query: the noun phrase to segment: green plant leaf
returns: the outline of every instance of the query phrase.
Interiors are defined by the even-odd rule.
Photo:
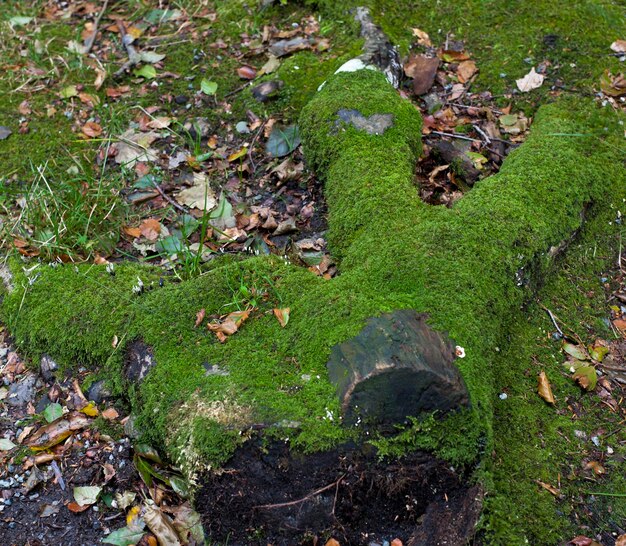
[[[183,244],[180,239],[172,235],[171,235],[159,240],[156,244],[156,251],[159,253],[165,254],[169,256],[182,252],[184,248]]]
[[[269,154],[275,157],[282,157],[287,155],[294,151],[299,146],[301,141],[298,125],[292,125],[281,129],[282,128],[275,127],[270,135],[266,145],[266,149]]]
[[[142,77],[146,79],[154,79],[157,74],[156,69],[151,65],[145,64],[141,68],[134,71],[134,75],[138,77]]]
[[[214,95],[217,91],[218,85],[217,83],[206,79],[203,79],[201,82],[200,88],[203,93],[210,96]]]
[[[0,451],[8,451],[12,449],[17,446],[10,440],[5,438],[0,438]]]
[[[574,380],[583,388],[588,391],[591,391],[595,389],[597,382],[597,372],[593,366],[580,366],[575,372],[573,376]]]
[[[111,544],[117,546],[132,546],[138,543],[144,535],[143,527],[145,524],[142,520],[138,520],[142,522],[141,529],[135,526],[131,527],[124,527],[114,531],[102,539],[102,543],[107,544]]]
[[[14,16],[9,19],[9,23],[12,27],[16,27],[28,25],[34,19],[33,17],[23,16]]]
[[[57,403],[51,403],[43,410],[43,415],[47,422],[50,423],[59,418],[63,415],[63,409],[61,405]]]

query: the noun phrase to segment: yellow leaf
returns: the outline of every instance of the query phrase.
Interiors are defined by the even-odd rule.
[[[89,402],[87,405],[80,409],[81,412],[88,416],[93,417],[98,416],[99,412],[96,406],[93,402]]]
[[[230,162],[234,161],[243,157],[247,154],[248,150],[248,148],[243,146],[240,150],[232,154],[228,157],[228,161]]]
[[[551,404],[555,404],[555,399],[552,392],[550,384],[546,375],[544,371],[539,374],[538,381],[538,393],[547,403]]]
[[[139,507],[141,506],[133,506],[129,511],[126,517],[126,521],[127,525],[132,527],[139,517],[141,508]]]

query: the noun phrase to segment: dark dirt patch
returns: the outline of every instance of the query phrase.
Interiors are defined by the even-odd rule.
[[[393,462],[379,462],[374,453],[364,453],[353,447],[305,456],[293,455],[286,444],[274,444],[268,448],[260,448],[251,442],[240,449],[231,463],[221,475],[207,476],[197,499],[196,508],[202,516],[205,529],[212,540],[231,545],[257,544],[288,545],[318,545],[333,537],[343,545],[379,544],[398,538],[406,545],[466,544],[472,534],[481,506],[481,492],[465,483],[464,476],[429,454],[418,452]]]
[[[130,443],[127,439],[90,449],[89,445],[97,446],[99,442],[89,431],[74,438],[75,444],[71,454],[57,463],[66,488],[61,487],[48,465],[40,466],[44,481],[25,494],[23,486],[34,469],[22,473],[20,469],[9,466],[5,468],[1,503],[5,506],[0,514],[0,536],[2,545],[55,546],[92,546],[101,542],[102,537],[114,528],[124,525],[124,511],[107,508],[100,504],[81,513],[72,513],[66,505],[73,501],[73,487],[103,484],[103,464],[111,464],[117,473],[104,488],[103,493],[133,489],[137,481],[137,475],[130,458]],[[44,518],[44,509],[54,513]]]

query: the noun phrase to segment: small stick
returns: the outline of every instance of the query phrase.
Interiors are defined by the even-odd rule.
[[[177,209],[185,214],[189,214],[189,210],[188,210],[183,206],[178,203],[166,194],[157,182],[153,179],[153,184],[155,188],[164,199]]]
[[[548,309],[544,307],[554,325],[557,330],[558,333],[563,337],[565,337],[565,335],[561,329],[560,328],[552,312]]]
[[[52,468],[58,483],[62,490],[65,490],[65,483],[58,465],[55,460],[52,460],[51,465]]]
[[[224,95],[224,98],[227,98],[238,93],[239,92],[243,90],[253,82],[247,81],[249,82],[246,82],[242,85],[230,92]]]
[[[473,124],[472,127],[482,136],[484,140],[486,145],[487,145],[491,144],[491,140],[489,136],[476,124]]]
[[[98,31],[99,24],[108,6],[109,0],[104,0],[104,3],[94,23],[94,29],[92,34],[87,40],[85,44],[85,54],[88,54],[91,50],[94,44]]]
[[[264,128],[266,124],[264,120],[254,136],[250,146],[248,150],[248,156],[252,169],[252,173],[253,177],[255,176],[256,166],[253,160],[252,155],[253,149],[256,142],[261,132]]]
[[[132,44],[132,40],[128,36],[123,24],[119,19],[116,23],[119,30],[123,45],[128,55],[128,61],[124,63],[120,69],[114,74],[114,78],[118,78],[130,68],[138,63],[140,59],[140,55]]]
[[[330,484],[312,492],[308,494],[304,497],[300,499],[293,501],[281,503],[255,506],[254,509],[269,509],[280,508],[297,505],[310,499],[325,491],[337,486],[341,481],[345,478],[346,474],[343,474],[338,480]]]

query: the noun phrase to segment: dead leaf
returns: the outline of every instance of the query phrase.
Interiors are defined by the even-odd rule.
[[[96,73],[96,79],[94,80],[94,84],[93,84],[96,90],[99,90],[102,86],[103,84],[106,79],[107,74],[105,70],[98,68],[94,68],[94,69]]]
[[[94,121],[89,121],[82,127],[83,134],[88,138],[96,138],[102,134],[102,128],[99,124]]]
[[[448,50],[443,50],[439,52],[439,54],[442,60],[447,63],[459,62],[469,60],[470,56],[464,51]]]
[[[196,316],[196,320],[193,328],[197,328],[203,321],[205,317],[206,313],[205,309],[203,308],[197,312]]]
[[[547,403],[551,404],[555,404],[555,399],[552,392],[550,384],[546,375],[544,371],[541,371],[538,378],[538,393]]]
[[[626,534],[621,534],[623,535],[618,536],[615,542],[615,546],[626,546]]]
[[[413,90],[416,95],[421,95],[426,93],[430,89],[434,82],[438,66],[440,62],[438,58],[431,58],[421,55],[412,55],[404,66],[405,75],[413,79]]]
[[[606,474],[606,470],[603,466],[602,464],[597,461],[590,461],[585,464],[585,469],[590,470],[592,470],[594,474],[598,475],[598,476]]]
[[[101,414],[103,418],[107,419],[108,420],[114,420],[118,418],[119,414],[115,408],[108,408],[104,410],[103,410]]]
[[[193,186],[183,190],[175,197],[178,202],[183,205],[187,205],[188,207],[206,211],[212,211],[217,205],[217,201],[213,190],[210,185],[209,178],[203,173],[194,173],[193,178]]]
[[[580,386],[586,390],[591,391],[595,389],[597,382],[597,372],[593,366],[581,366],[576,369],[573,378]]]
[[[254,79],[257,75],[257,73],[256,69],[248,65],[240,66],[237,70],[239,77],[243,79],[250,80]]]
[[[245,310],[243,311],[236,311],[231,313],[221,320],[217,322],[212,322],[207,325],[207,328],[215,333],[220,342],[224,343],[227,339],[227,337],[236,333],[245,320],[249,319],[250,310]]]
[[[155,132],[150,132],[142,133],[129,129],[120,136],[119,140],[116,144],[117,153],[115,157],[116,163],[130,167],[134,166],[137,161],[155,161],[158,157],[157,151],[149,147],[156,140],[160,138],[159,134]]]
[[[548,491],[552,494],[557,497],[561,494],[559,489],[555,487],[540,480],[537,480],[537,482],[540,486]]]
[[[340,544],[336,539],[332,538],[330,538],[325,544],[325,546],[340,546]]]
[[[429,35],[424,31],[418,28],[412,28],[413,36],[417,37],[417,44],[427,47],[432,47],[432,44]]]
[[[619,330],[623,333],[626,333],[626,320],[620,319],[615,319],[617,320],[613,320],[613,325]]]
[[[516,84],[518,88],[521,92],[528,92],[532,90],[540,87],[543,83],[544,79],[544,75],[536,73],[534,66],[530,72],[520,79],[516,80]]]
[[[74,513],[78,513],[83,512],[91,508],[91,506],[89,505],[80,505],[73,501],[69,503],[68,503],[67,507],[70,511]]]
[[[25,100],[20,103],[18,107],[18,111],[21,115],[26,116],[30,115],[32,112],[32,110],[28,101],[29,100]]]
[[[458,66],[457,73],[458,78],[461,83],[465,83],[471,79],[476,73],[478,69],[475,62],[470,60],[461,62]]]
[[[156,241],[161,233],[161,225],[158,220],[149,218],[150,219],[145,219],[139,227],[140,234],[144,237],[150,241]]]
[[[172,122],[172,118],[165,116],[157,117],[146,124],[148,128],[157,129],[164,129],[170,126]]]
[[[182,542],[180,542],[173,524],[172,520],[151,502],[146,508],[144,515],[144,520],[149,529],[157,538],[159,546],[180,546]]]
[[[71,435],[75,432],[89,426],[92,420],[80,412],[72,412],[39,429],[26,443],[32,450],[37,451],[47,449],[61,442]]]
[[[114,467],[109,463],[105,463],[104,465],[103,463],[104,479],[104,483],[108,482],[116,475],[116,471]]]
[[[288,323],[290,315],[290,308],[276,308],[272,310],[274,314],[277,319],[282,327],[285,328]]]
[[[626,53],[626,40],[616,40],[611,44],[610,49],[615,52],[618,53]]]

